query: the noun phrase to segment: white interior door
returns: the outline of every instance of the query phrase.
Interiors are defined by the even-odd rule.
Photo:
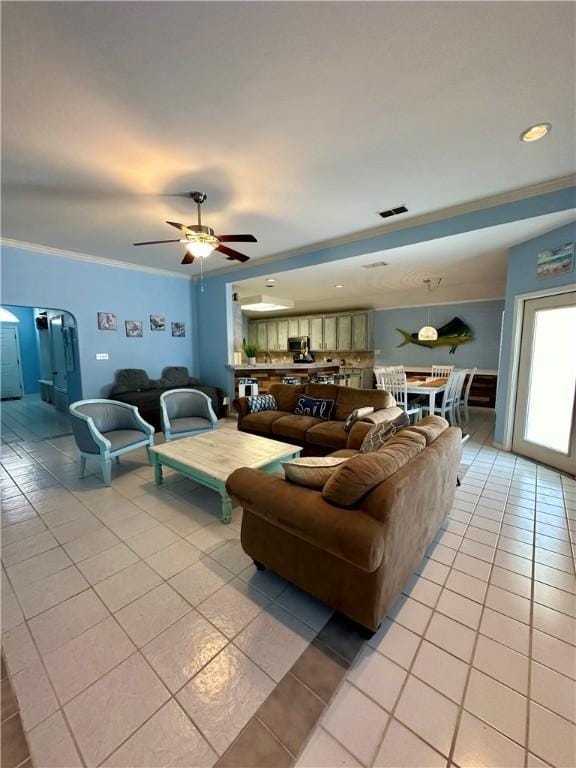
[[[516,452],[571,474],[576,474],[576,406],[575,402],[576,386],[576,291],[525,301],[512,449]]]
[[[1,355],[0,382],[1,399],[18,398],[23,397],[21,365],[18,332],[16,326],[0,327],[0,351]]]

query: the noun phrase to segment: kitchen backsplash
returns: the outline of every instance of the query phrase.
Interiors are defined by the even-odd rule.
[[[363,351],[337,352],[323,351],[320,353],[315,353],[315,362],[320,363],[327,362],[327,358],[332,358],[332,362],[339,363],[344,359],[346,367],[365,368],[373,368],[374,364],[374,355],[373,351]],[[257,363],[288,364],[292,363],[293,359],[292,355],[286,352],[271,352],[269,353],[258,353],[257,358]]]

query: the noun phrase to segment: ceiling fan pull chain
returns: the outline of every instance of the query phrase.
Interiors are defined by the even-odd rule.
[[[203,274],[203,259],[200,259],[200,292],[204,294]]]

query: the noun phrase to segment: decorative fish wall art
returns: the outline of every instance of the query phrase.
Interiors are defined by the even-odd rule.
[[[455,317],[450,321],[440,328],[438,328],[438,339],[434,340],[418,340],[418,333],[410,333],[398,328],[396,330],[403,335],[404,341],[397,347],[402,347],[410,343],[432,349],[437,347],[450,346],[449,354],[454,354],[458,346],[473,341],[474,337],[471,328],[459,318]]]

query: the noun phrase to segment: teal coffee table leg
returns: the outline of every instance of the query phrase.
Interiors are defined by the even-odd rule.
[[[221,519],[222,523],[226,524],[230,524],[232,517],[232,503],[224,484],[217,489],[221,497],[222,507]]]
[[[162,485],[163,480],[162,465],[155,454],[153,454],[154,478],[155,484],[159,486]]]

